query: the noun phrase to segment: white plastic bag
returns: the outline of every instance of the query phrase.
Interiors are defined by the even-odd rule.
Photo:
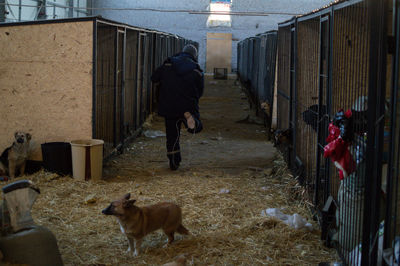
[[[311,224],[307,222],[307,220],[300,215],[296,213],[288,216],[288,220],[285,223],[292,227],[296,229],[300,229],[304,227],[310,230],[312,230],[312,226]]]
[[[161,131],[151,130],[147,130],[143,133],[146,137],[151,138],[153,138],[166,136],[166,134],[165,133]]]
[[[228,194],[231,192],[229,191],[231,190],[227,189],[224,188],[220,190],[219,194]]]
[[[312,230],[312,224],[308,223],[307,220],[300,215],[296,213],[292,215],[287,215],[283,213],[280,209],[276,208],[268,208],[270,209],[262,210],[261,215],[264,216],[271,216],[283,221],[286,224],[295,229],[308,228],[306,229]]]
[[[261,215],[264,216],[271,216],[279,219],[284,221],[288,219],[287,216],[288,215],[283,214],[280,209],[276,208],[268,208],[270,209],[262,210]]]

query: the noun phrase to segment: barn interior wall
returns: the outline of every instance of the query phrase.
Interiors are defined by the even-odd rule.
[[[199,62],[202,68],[205,69],[206,61],[206,36],[208,32],[227,33],[232,33],[232,68],[236,70],[237,56],[237,42],[248,37],[271,30],[277,29],[278,23],[289,19],[295,14],[303,14],[326,5],[331,0],[273,0],[269,1],[261,0],[232,0],[232,5],[231,10],[234,12],[240,11],[251,12],[270,12],[269,16],[232,16],[232,27],[219,27],[207,28],[207,21],[208,15],[204,14],[191,14],[187,12],[162,12],[139,10],[103,10],[100,8],[148,8],[164,10],[189,10],[204,11],[209,10],[209,0],[186,1],[171,0],[167,1],[163,0],[155,0],[151,1],[145,0],[132,1],[128,0],[113,1],[103,0],[96,0],[93,4],[95,9],[93,15],[100,15],[106,18],[141,27],[156,29],[162,31],[173,33],[194,41],[198,42],[200,46],[199,57]],[[284,13],[286,14],[271,14],[274,13]]]
[[[19,130],[32,134],[33,153],[31,160],[41,160],[41,153],[40,144],[45,142],[62,141],[69,141],[74,139],[91,138],[92,134],[92,85],[93,45],[93,22],[74,22],[72,23],[40,24],[17,26],[0,27],[0,98],[4,104],[0,110],[0,121],[2,121],[2,129],[0,133],[0,147],[1,151],[12,144],[14,132]]]
[[[232,35],[228,33],[208,33],[207,35],[208,39],[207,44],[208,49],[207,50],[207,58],[206,72],[213,72],[214,68],[227,68],[229,73],[231,69],[231,47],[232,49],[231,43]]]

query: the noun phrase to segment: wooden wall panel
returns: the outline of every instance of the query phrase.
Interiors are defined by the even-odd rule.
[[[27,131],[33,135],[33,150],[32,159],[41,160],[40,144],[45,142],[60,141],[68,141],[81,138],[92,138],[92,75],[93,53],[93,21],[87,22],[77,22],[46,24],[38,24],[0,27],[0,97],[2,104],[0,111],[0,119],[2,126],[0,133],[0,152],[13,142],[13,133],[17,130]]]
[[[228,73],[232,72],[231,71],[232,43],[232,33],[212,33],[208,32],[207,35],[207,43],[206,72],[213,74],[214,68],[227,68]]]

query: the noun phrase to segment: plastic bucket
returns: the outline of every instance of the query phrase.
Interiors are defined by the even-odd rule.
[[[89,180],[91,179],[98,180],[102,178],[103,154],[103,147],[104,141],[97,139],[92,139],[88,140],[77,140],[71,141],[72,161],[73,177],[80,180]]]
[[[70,143],[62,142],[52,142],[41,144],[43,162],[43,166],[45,170],[56,173],[62,175],[71,175],[72,173],[71,147]]]

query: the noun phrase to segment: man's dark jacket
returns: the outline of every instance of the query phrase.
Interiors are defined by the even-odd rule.
[[[154,83],[160,82],[159,86],[158,109],[159,115],[166,117],[182,117],[185,111],[199,116],[199,98],[202,96],[204,87],[204,77],[203,72],[192,56],[187,53],[180,53],[167,59],[154,73],[151,78]]]

